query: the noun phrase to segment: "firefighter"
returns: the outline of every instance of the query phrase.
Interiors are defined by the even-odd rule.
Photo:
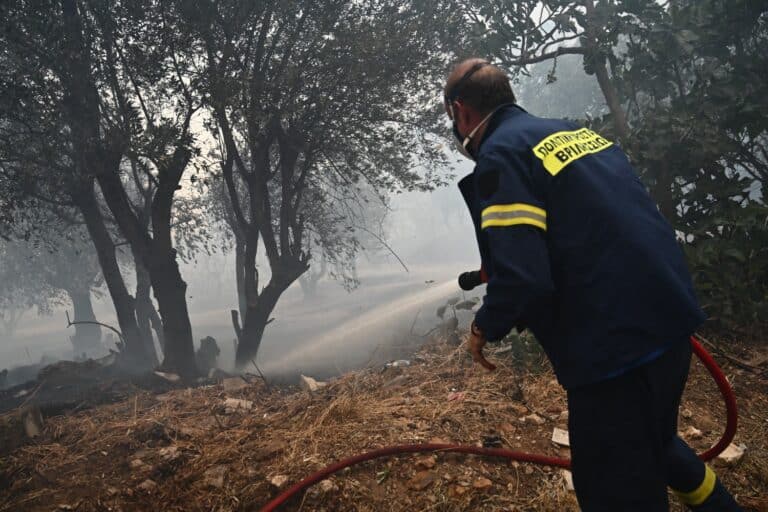
[[[727,512],[741,509],[713,473],[677,435],[678,410],[689,369],[691,354],[689,337],[704,320],[675,232],[662,216],[617,143],[597,133],[568,121],[537,118],[518,106],[506,73],[482,59],[469,59],[458,64],[448,78],[444,93],[445,107],[461,152],[476,162],[473,172],[458,183],[473,219],[487,285],[486,294],[472,324],[469,346],[475,360],[492,370],[482,354],[484,343],[503,339],[513,327],[530,329],[543,347],[568,398],[570,440],[574,485],[582,511],[668,511],[668,486],[691,510]]]

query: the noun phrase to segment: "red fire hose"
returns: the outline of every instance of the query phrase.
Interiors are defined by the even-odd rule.
[[[396,445],[378,449],[341,460],[311,475],[284,491],[262,508],[260,512],[271,512],[305,489],[343,469],[376,458],[406,453],[437,452],[445,452],[473,454],[565,468],[570,468],[570,459],[533,454],[498,448],[486,448],[448,444],[416,444],[414,445]],[[734,393],[725,376],[712,357],[702,346],[696,338],[692,336],[690,341],[694,352],[713,377],[725,401],[727,418],[725,431],[719,441],[711,448],[699,456],[702,460],[707,461],[717,456],[729,445],[734,438],[737,426],[737,408]]]

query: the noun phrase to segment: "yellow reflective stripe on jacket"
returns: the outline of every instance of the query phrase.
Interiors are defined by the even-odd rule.
[[[694,506],[699,505],[705,501],[711,495],[714,490],[716,482],[716,475],[712,469],[708,466],[705,466],[705,475],[703,480],[699,487],[692,491],[686,493],[675,490],[673,491],[684,504]]]
[[[521,203],[513,203],[515,204],[497,205],[489,206],[482,211],[481,218],[481,230],[490,227],[500,227],[525,224],[531,225],[546,231],[546,211],[535,206]]]

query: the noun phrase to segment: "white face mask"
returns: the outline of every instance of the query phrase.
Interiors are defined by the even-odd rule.
[[[453,131],[456,138],[457,148],[462,155],[471,160],[475,160],[475,156],[471,153],[470,144],[473,138],[479,130],[498,110],[507,105],[501,105],[495,109],[479,122],[466,137],[462,141],[455,122],[453,126]]]

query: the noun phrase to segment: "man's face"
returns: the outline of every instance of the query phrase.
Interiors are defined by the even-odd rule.
[[[446,98],[444,102],[444,107],[447,115],[451,123],[454,125],[456,124],[455,106],[454,105],[455,102]]]
[[[464,120],[465,116],[464,107],[463,103],[458,100],[446,102],[445,108],[449,119],[452,123],[454,133],[460,142],[466,135],[467,132]]]

